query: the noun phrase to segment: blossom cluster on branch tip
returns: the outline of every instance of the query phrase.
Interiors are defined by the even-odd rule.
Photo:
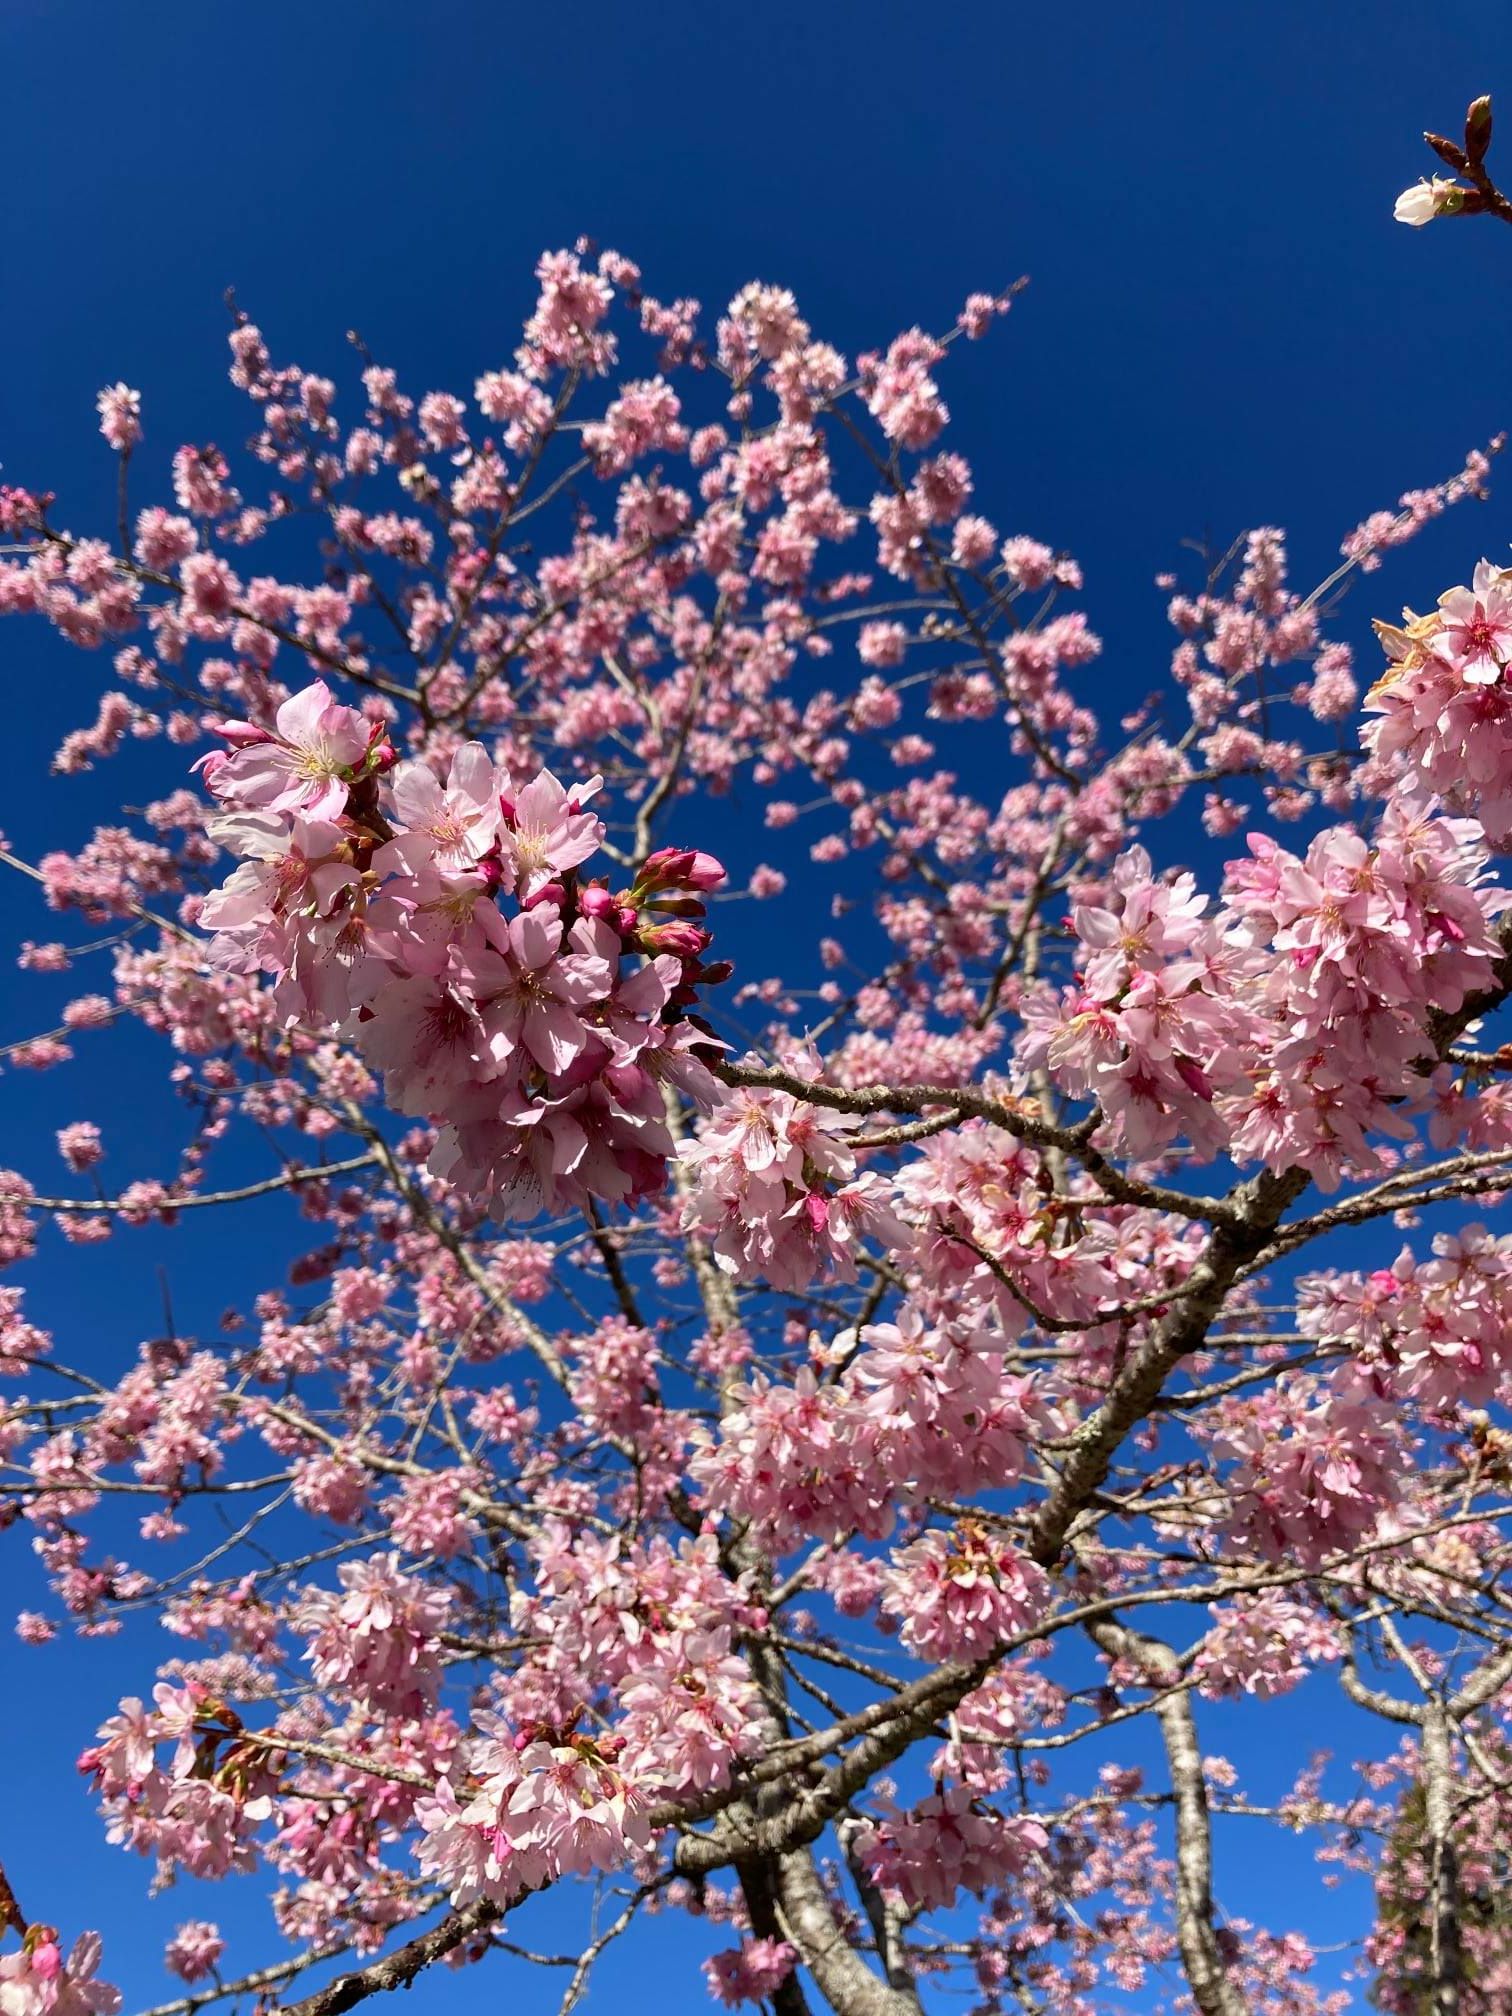
[[[1025,1065],[1042,1065],[1065,1090],[1096,1100],[1121,1148],[1147,1158],[1182,1138],[1204,1158],[1222,1151],[1278,1169],[1302,1167],[1325,1189],[1335,1189],[1345,1172],[1381,1166],[1370,1137],[1410,1137],[1401,1101],[1427,1102],[1433,1058],[1428,1025],[1433,1014],[1452,1013],[1489,982],[1501,948],[1494,927],[1510,897],[1490,882],[1483,830],[1398,797],[1389,802],[1370,838],[1351,827],[1327,828],[1300,858],[1265,835],[1250,835],[1250,860],[1229,863],[1223,902],[1211,915],[1189,876],[1162,885],[1142,848],[1120,857],[1107,906],[1078,908],[1071,919],[1084,960],[1075,989],[1025,999],[1030,1032],[1019,1053]]]
[[[226,810],[209,829],[219,844],[247,858],[226,884],[199,906],[199,922],[217,933],[212,956],[222,971],[270,973],[284,1023],[345,1034],[381,1077],[392,1108],[442,1125],[432,1166],[500,1219],[564,1210],[591,1198],[627,1201],[661,1188],[672,1146],[663,1089],[676,1087],[708,1105],[715,1089],[702,1056],[718,1053],[711,1031],[689,1012],[729,968],[709,961],[702,895],[724,881],[724,868],[709,854],[665,847],[647,856],[620,891],[582,874],[604,834],[589,806],[601,780],[565,786],[546,770],[516,785],[475,741],[455,750],[444,783],[424,761],[398,762],[382,725],[333,700],[323,681],[283,702],[271,730],[233,722],[218,729],[229,747],[200,761],[207,788]]]
[[[949,1907],[962,1889],[979,1895],[1021,1873],[1028,1862],[1048,1846],[1049,1835],[1035,1820],[1019,1815],[1007,1815],[973,1798],[970,1788],[961,1784],[925,1798],[910,1812],[887,1816],[866,1828],[858,1841],[859,1852],[875,1881],[916,1909]]]
[[[746,1938],[739,1946],[716,1954],[703,1965],[714,1997],[728,2008],[746,2003],[766,2004],[792,1972],[797,1956],[795,1950],[784,1940],[772,1938]]]
[[[121,2006],[120,1991],[95,1977],[103,1947],[98,1933],[86,1932],[77,1939],[65,1960],[54,1929],[39,1925],[27,1929],[19,1952],[0,1955],[0,2010],[7,2016],[114,2016]]]

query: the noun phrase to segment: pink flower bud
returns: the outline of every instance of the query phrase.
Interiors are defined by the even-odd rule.
[[[650,854],[637,872],[636,889],[645,893],[663,889],[710,890],[725,879],[725,870],[715,857],[695,850],[664,848]]]
[[[643,949],[652,954],[668,953],[681,958],[695,958],[710,944],[711,935],[705,928],[693,923],[674,920],[669,922],[640,927],[639,941]]]
[[[636,876],[636,888],[643,892],[675,886],[681,881],[684,869],[691,866],[693,857],[689,851],[669,847],[656,850],[641,864]]]

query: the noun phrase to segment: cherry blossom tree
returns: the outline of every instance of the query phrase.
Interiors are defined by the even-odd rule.
[[[1110,708],[1076,562],[1017,527],[951,436],[945,388],[957,344],[1008,340],[1012,286],[856,358],[831,348],[779,286],[745,286],[722,314],[651,295],[629,259],[583,245],[543,256],[519,347],[462,395],[408,387],[357,343],[357,390],[288,363],[232,303],[230,379],[251,413],[245,452],[181,445],[154,504],[150,390],[99,394],[116,509],[20,486],[0,490],[0,613],[46,622],[106,675],[96,713],[53,756],[65,778],[158,739],[162,795],[81,839],[58,792],[58,848],[0,860],[33,885],[23,984],[67,1000],[7,1061],[40,1071],[145,1024],[168,1070],[156,1177],[112,1188],[110,1125],[80,1118],[0,1185],[0,1486],[29,1646],[158,1616],[170,1654],[80,1739],[108,1834],[158,1874],[266,1881],[273,1955],[232,1955],[216,1923],[185,1916],[166,1943],[182,2016],[231,1998],[334,2016],[443,1962],[529,1967],[534,1898],[577,1881],[597,1897],[592,1931],[565,1961],[567,2011],[608,1944],[678,1912],[720,1929],[696,1998],[849,2016],[915,2016],[939,2002],[1071,2016],[1120,2006],[1318,2016],[1355,2006],[1299,1930],[1249,1915],[1246,1838],[1277,1825],[1380,1893],[1354,1976],[1403,2015],[1512,2007],[1512,1946],[1494,1909],[1512,1814],[1512,1235],[1494,1229],[1512,1161],[1512,889],[1512,571],[1481,560],[1426,613],[1379,624],[1380,660],[1356,665],[1339,598],[1431,519],[1486,492],[1498,441],[1358,525],[1310,593],[1292,587],[1283,534],[1260,526],[1164,589],[1175,642],[1160,691]],[[27,1288],[33,1253],[209,1224],[237,1264],[216,1335],[108,1341],[77,1365]],[[0,1886],[2,2016],[116,2010],[89,1927]],[[1305,1684],[1359,1731],[1353,1768],[1299,1756],[1293,1790],[1267,1805],[1203,1736],[1214,1702],[1265,1708]],[[1500,215],[1486,100],[1402,216]],[[235,1242],[236,1205],[281,1192],[307,1231],[284,1279]]]

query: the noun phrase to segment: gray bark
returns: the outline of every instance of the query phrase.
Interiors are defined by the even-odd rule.
[[[1430,1884],[1428,1902],[1433,2016],[1460,2016],[1464,1966],[1460,1929],[1458,1854],[1453,1836],[1454,1802],[1454,1763],[1450,1716],[1439,1704],[1432,1704],[1424,1720],[1421,1747]]]
[[[838,1922],[808,1850],[783,1855],[777,1863],[777,1886],[782,1915],[789,1937],[836,2016],[919,2016],[920,2006],[912,1984],[895,1989],[853,1949]]]
[[[1183,1968],[1195,2002],[1203,2016],[1248,2016],[1248,2005],[1227,1967],[1215,1929],[1212,1889],[1211,1824],[1202,1756],[1189,1692],[1169,1692],[1156,1706],[1175,1805],[1176,1849],[1176,1930]],[[1175,1653],[1163,1642],[1115,1621],[1087,1627],[1096,1644],[1113,1657],[1137,1659],[1156,1686],[1171,1688],[1183,1676]]]

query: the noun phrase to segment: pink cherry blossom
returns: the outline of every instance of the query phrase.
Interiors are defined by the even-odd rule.
[[[405,852],[406,865],[413,871],[429,859],[442,874],[461,874],[475,866],[493,846],[501,821],[500,787],[495,769],[482,744],[469,741],[453,755],[447,784],[443,788],[428,765],[416,762],[401,764],[392,775],[394,807],[408,832],[405,839],[395,844],[402,849],[423,845],[423,854]]]
[[[591,779],[585,784],[565,787],[545,769],[517,792],[505,794],[501,850],[506,874],[512,880],[514,893],[524,902],[534,899],[565,871],[578,867],[597,850],[603,830],[598,819],[581,808],[599,789],[600,779]]]
[[[353,774],[372,748],[372,733],[361,715],[334,700],[326,683],[318,680],[278,706],[272,732],[230,722],[220,730],[230,745],[229,751],[203,761],[207,786],[221,802],[234,807],[296,812],[313,821],[331,821],[345,809]]]
[[[56,1937],[44,1930],[41,1937],[31,1937],[21,1952],[0,1956],[0,2008],[6,2016],[114,2016],[122,2004],[119,1990],[94,1978],[101,1954],[101,1941],[96,1933],[81,1934],[64,1962]]]

